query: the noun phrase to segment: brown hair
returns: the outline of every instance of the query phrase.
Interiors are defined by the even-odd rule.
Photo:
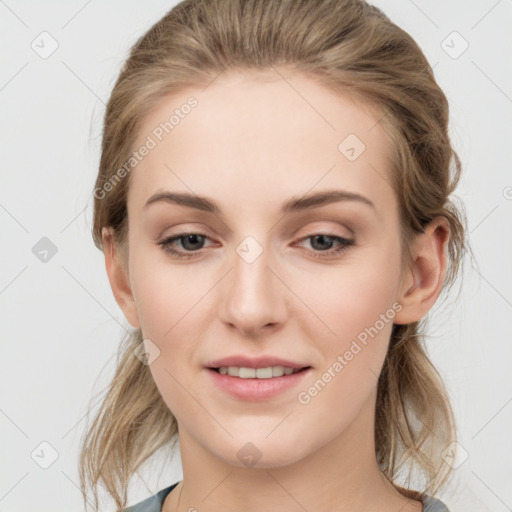
[[[261,71],[287,65],[329,87],[377,107],[394,149],[391,174],[400,209],[404,265],[411,263],[411,242],[435,217],[444,217],[449,225],[448,262],[443,291],[449,290],[457,278],[467,247],[465,237],[466,221],[463,207],[457,207],[450,197],[459,180],[461,165],[448,137],[448,101],[436,81],[431,67],[416,42],[378,9],[361,0],[182,0],[135,43],[114,87],[106,109],[99,171],[95,186],[93,238],[96,246],[102,250],[102,227],[111,228],[120,247],[126,251],[128,175],[111,187],[106,187],[130,158],[141,121],[166,95],[190,85],[207,84],[228,67]],[[448,478],[451,469],[440,454],[456,437],[453,413],[441,378],[423,348],[423,322],[393,326],[388,353],[379,379],[375,427],[376,457],[383,474],[406,496],[420,496],[394,482],[406,460],[421,470],[426,480],[424,490],[433,495]],[[131,332],[119,349],[117,369],[96,418],[82,440],[80,459],[81,487],[85,503],[88,482],[92,486],[97,507],[97,485],[102,482],[120,510],[126,506],[128,482],[140,466],[160,448],[176,441],[177,422],[159,393],[148,367],[133,355],[143,340],[140,328]]]

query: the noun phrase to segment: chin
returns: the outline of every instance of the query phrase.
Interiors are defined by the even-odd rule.
[[[239,467],[245,467],[249,469],[263,469],[282,468],[299,461],[308,454],[304,452],[305,445],[287,436],[286,441],[275,434],[276,438],[272,440],[266,439],[254,439],[249,441],[246,435],[244,442],[239,442],[231,443],[229,448],[219,455],[228,464]],[[234,455],[226,459],[226,453],[230,453]],[[302,450],[298,451],[297,446],[301,446]]]

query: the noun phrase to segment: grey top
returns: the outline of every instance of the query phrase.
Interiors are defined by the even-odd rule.
[[[161,512],[163,503],[167,495],[177,486],[179,482],[163,489],[154,495],[140,502],[125,509],[124,512]],[[443,502],[435,498],[423,495],[422,499],[423,505],[423,512],[449,512],[449,510]]]

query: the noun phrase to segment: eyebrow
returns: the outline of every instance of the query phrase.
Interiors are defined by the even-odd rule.
[[[332,203],[344,201],[356,201],[375,209],[374,203],[367,198],[359,194],[342,190],[330,190],[312,194],[297,198],[293,197],[283,204],[281,208],[281,213],[286,214],[324,206]],[[164,191],[152,195],[147,201],[144,206],[145,208],[152,204],[159,202],[166,202],[200,210],[218,215],[222,215],[222,210],[212,199],[187,193],[183,193]]]

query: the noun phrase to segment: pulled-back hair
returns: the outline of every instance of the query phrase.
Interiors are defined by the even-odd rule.
[[[122,69],[106,107],[99,170],[94,191],[103,191],[129,159],[142,121],[164,97],[192,85],[206,85],[227,68],[266,71],[285,66],[314,79],[325,86],[375,106],[381,114],[379,121],[389,135],[392,146],[391,180],[399,204],[403,265],[410,265],[412,241],[435,217],[444,217],[449,225],[448,259],[443,291],[450,289],[461,269],[466,248],[464,208],[456,206],[451,197],[460,177],[461,163],[451,144],[448,132],[449,109],[447,99],[435,80],[431,66],[415,41],[378,9],[361,0],[184,0],[173,8],[135,43]],[[424,491],[433,494],[447,481],[451,467],[442,459],[442,452],[457,436],[450,402],[441,378],[424,349],[425,318],[415,323],[393,326],[389,348],[379,379],[375,419],[376,458],[383,474],[406,496],[418,496],[396,482],[399,471],[408,461],[425,476]],[[102,482],[120,510],[126,506],[128,483],[139,467],[160,448],[176,443],[177,422],[158,391],[149,368],[133,355],[143,340],[141,329],[135,329],[120,346],[115,374],[97,415],[83,437],[80,456],[80,480],[85,503],[89,484],[93,489],[97,508],[97,485]],[[95,193],[92,235],[96,246],[102,250],[102,227],[111,227],[120,246],[126,248],[128,175],[106,194]]]

